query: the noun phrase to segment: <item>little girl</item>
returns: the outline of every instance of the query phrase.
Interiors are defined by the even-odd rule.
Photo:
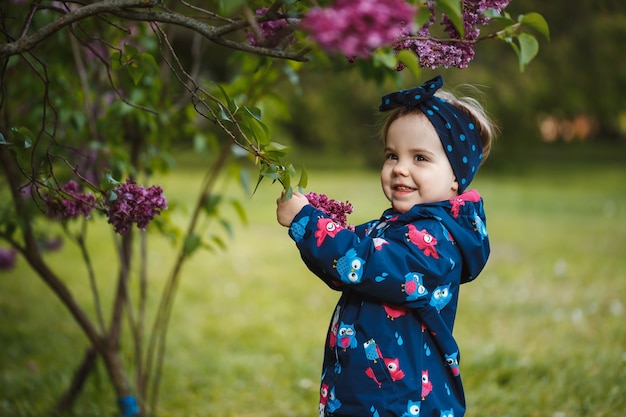
[[[418,87],[389,94],[382,98],[380,111],[390,111],[382,130],[385,160],[381,173],[382,191],[391,204],[381,218],[356,227],[354,232],[329,221],[327,215],[311,206],[304,195],[295,192],[291,199],[278,198],[277,219],[280,224],[289,228],[289,234],[296,243],[305,264],[332,289],[342,292],[332,318],[326,342],[321,385],[319,416],[400,417],[410,416],[461,417],[465,411],[465,399],[459,371],[459,349],[452,334],[460,284],[473,280],[485,266],[490,251],[482,199],[478,192],[467,188],[489,151],[495,128],[478,103],[472,98],[457,99],[449,93],[437,91],[444,83],[439,76]]]

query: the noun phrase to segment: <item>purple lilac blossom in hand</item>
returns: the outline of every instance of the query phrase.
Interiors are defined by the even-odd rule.
[[[336,223],[347,229],[354,231],[354,225],[347,225],[347,214],[353,213],[353,206],[347,201],[343,202],[328,198],[325,194],[319,194],[312,192],[310,192],[305,195],[311,205],[327,215]]]

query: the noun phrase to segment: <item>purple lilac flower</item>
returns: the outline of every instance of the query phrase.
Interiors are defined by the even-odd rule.
[[[262,39],[259,39],[255,33],[251,31],[248,32],[248,40],[250,45],[255,46],[261,46],[273,48],[279,45],[286,38],[294,32],[294,27],[299,21],[299,19],[281,17],[279,19],[259,23],[258,25],[261,31]],[[266,8],[261,8],[256,11],[256,15],[263,15],[270,9]],[[290,41],[291,44],[295,39],[292,38]]]
[[[130,178],[126,180],[126,184],[121,184],[113,190],[118,197],[106,202],[107,208],[106,213],[108,217],[108,222],[113,225],[116,232],[120,234],[126,234],[131,228],[133,223],[136,223],[138,228],[144,230],[156,215],[160,215],[161,211],[167,209],[167,202],[163,194],[163,189],[159,186],[152,186],[147,189],[142,186],[137,186],[135,181]]]
[[[446,68],[450,67],[465,68],[474,57],[474,42],[478,39],[480,32],[478,26],[487,24],[490,19],[483,15],[488,9],[494,9],[499,12],[507,6],[510,0],[463,0],[463,20],[465,33],[464,42],[459,42],[461,36],[448,17],[444,13],[441,23],[451,39],[450,41],[418,40],[407,40],[397,43],[394,48],[397,51],[404,49],[413,51],[418,55],[421,66],[433,69],[442,66]],[[431,18],[414,36],[428,39],[431,35],[430,29],[435,20],[434,13],[435,13],[434,2],[430,1],[428,7],[431,13]],[[402,37],[413,35],[405,30]]]
[[[0,247],[0,270],[9,270],[15,267],[16,262],[17,258],[17,251],[13,248]]]
[[[347,225],[347,214],[353,213],[353,206],[348,202],[350,201],[343,202],[328,198],[328,196],[324,194],[319,194],[312,192],[310,192],[305,195],[312,206],[323,212],[330,217],[333,221],[350,230],[354,230],[354,225]]]
[[[53,219],[68,220],[81,216],[89,218],[92,211],[96,204],[96,198],[92,193],[84,194],[79,191],[78,185],[75,181],[72,180],[60,187],[59,193],[54,194],[49,194],[43,199],[47,208],[47,215]]]
[[[329,51],[340,52],[349,58],[356,57],[368,58],[374,49],[397,40],[402,34],[402,28],[412,23],[417,11],[415,7],[402,0],[337,0],[331,7],[311,9],[301,22],[302,27],[310,32],[312,38],[323,48]]]

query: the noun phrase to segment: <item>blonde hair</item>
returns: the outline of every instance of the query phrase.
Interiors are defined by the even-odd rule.
[[[458,96],[446,90],[440,90],[435,93],[435,96],[442,98],[459,109],[470,118],[478,128],[482,143],[482,155],[481,166],[487,158],[490,152],[493,141],[498,133],[498,129],[491,117],[489,116],[484,108],[478,100],[470,96]],[[388,131],[391,123],[402,116],[413,113],[422,113],[418,108],[411,109],[404,107],[400,107],[391,111],[383,120],[380,132],[381,139],[385,144]]]

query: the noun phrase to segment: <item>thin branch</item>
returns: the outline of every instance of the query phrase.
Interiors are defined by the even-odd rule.
[[[230,24],[216,27],[212,26],[190,17],[174,12],[144,12],[129,10],[114,12],[117,16],[132,20],[151,22],[169,23],[189,29],[202,35],[209,40],[217,44],[233,49],[254,54],[283,59],[303,62],[307,61],[306,55],[308,49],[297,52],[254,46],[244,43],[237,42],[223,38],[223,36],[246,27],[250,24],[245,20],[237,20]]]

